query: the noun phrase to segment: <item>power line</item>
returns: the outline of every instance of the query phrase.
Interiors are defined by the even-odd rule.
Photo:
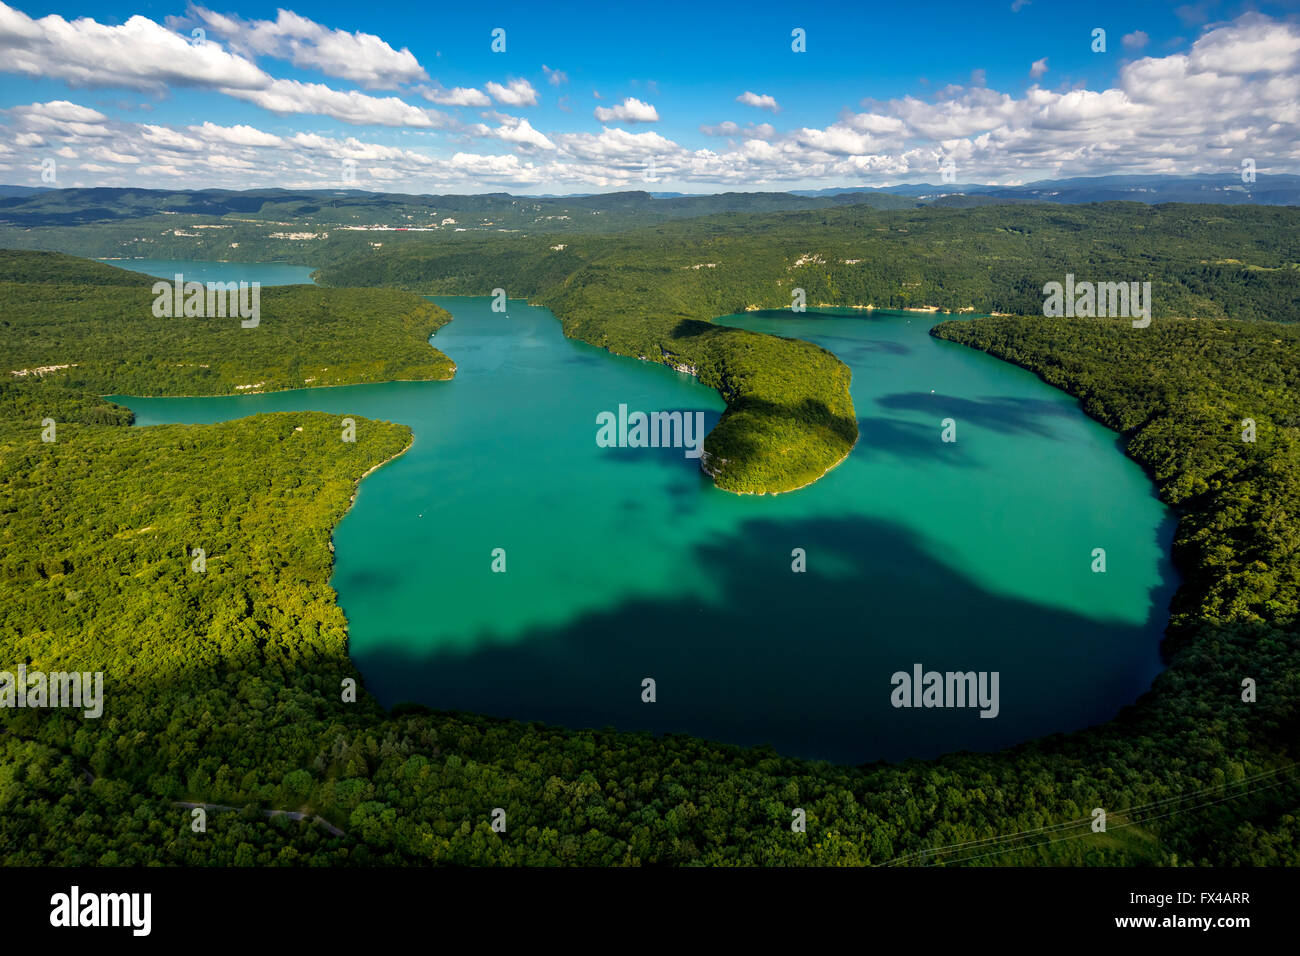
[[[1091,823],[1091,817],[1078,819],[1009,834],[931,848],[894,858],[879,865],[893,866],[951,851],[990,846],[1031,836],[1037,836],[1072,829],[1078,826]],[[1241,779],[1115,811],[1119,815],[1128,815],[1201,797],[1215,791],[1244,786],[1281,773],[1289,773],[1295,765],[1291,765],[1260,772]],[[1230,795],[1223,799],[1233,799],[1253,791],[1248,789],[1239,793]],[[1040,846],[1054,841],[1050,839],[1030,846]],[[1005,852],[1011,846],[995,852]],[[1186,806],[1180,810],[1195,809]],[[1132,824],[1124,824],[1114,830]],[[965,859],[976,859],[980,857],[971,857]],[[1270,787],[1257,788],[1262,790]]]
[[[1165,813],[1153,815],[1140,820],[1134,820],[1108,828],[1104,832],[1108,832],[1150,822],[1173,814],[1201,808],[1232,800],[1249,793],[1255,793],[1281,786],[1287,782],[1284,780],[1237,794],[1232,794],[1200,804],[1189,807],[1176,808]],[[990,856],[995,856],[1013,849],[1031,849],[1049,844],[1078,838],[1090,835],[1090,831],[1066,837],[1044,841],[1024,847],[1007,847],[985,854],[961,858],[951,862],[963,864]]]

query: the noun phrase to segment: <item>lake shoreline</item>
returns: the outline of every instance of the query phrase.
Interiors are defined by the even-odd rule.
[[[331,554],[335,554],[334,534],[342,520],[350,513],[358,497],[361,483],[371,474],[388,464],[402,457],[415,445],[416,439],[414,430],[411,431],[411,439],[402,450],[386,459],[375,464],[357,478],[347,506],[331,531],[328,544]],[[334,571],[334,562],[331,560],[331,578]],[[345,648],[348,641],[345,637]]]
[[[123,398],[150,399],[200,399],[235,398],[281,394],[291,392],[303,392],[356,387],[370,385],[403,384],[449,381],[453,380],[457,368],[453,362],[451,374],[445,378],[415,379],[386,379],[381,381],[346,383],[331,385],[314,385],[230,393],[173,395],[119,395]],[[112,402],[112,395],[99,395],[101,399]]]
[[[1062,391],[1001,361],[988,363],[930,343],[928,323],[883,311],[864,324],[861,311],[805,326],[777,314],[754,331],[776,336],[808,334],[819,349],[843,356],[868,423],[835,459],[792,480],[802,494],[748,490],[716,495],[698,466],[664,455],[605,454],[593,448],[586,422],[612,399],[635,397],[648,408],[724,407],[717,388],[701,389],[690,354],[608,363],[585,338],[564,336],[550,310],[512,307],[505,323],[483,296],[442,303],[455,317],[431,342],[459,355],[457,389],[372,389],[275,397],[284,388],[216,406],[213,413],[240,417],[294,406],[408,425],[410,440],[357,475],[327,537],[329,585],[342,618],[344,648],[367,694],[389,713],[400,703],[569,729],[608,726],[658,737],[680,733],[743,749],[764,740],[784,757],[848,766],[969,750],[988,752],[1103,722],[1142,695],[1159,669],[1159,624],[1145,613],[1150,589],[1141,579],[1081,577],[1074,553],[1046,540],[1026,550],[1032,522],[1008,545],[965,500],[1005,507],[1007,478],[1021,474],[1030,511],[1047,509],[1046,499],[1093,500],[1064,464],[1048,465],[1051,481],[1032,482],[1043,470],[1036,437],[1056,435],[1063,449],[1092,448],[1101,462],[1120,462],[1113,434],[1070,408],[1042,408],[1044,393]],[[950,639],[965,620],[955,603],[979,619],[1066,634],[1066,646],[1088,640],[1108,663],[1075,675],[1086,694],[1059,687],[1017,656],[1018,638],[982,628],[977,662],[1022,692],[1011,720],[969,722],[958,713],[921,714],[900,731],[887,699],[854,682],[918,661],[972,653]],[[1155,562],[1140,526],[1155,503],[1138,468],[1102,482],[1108,488],[1142,487],[1130,500],[1139,533],[1097,523],[1087,508],[1051,506],[1061,529],[1076,536],[1100,533],[1115,561]],[[792,686],[771,654],[809,604],[820,609],[810,674]],[[608,680],[630,666],[688,692],[651,712]],[[977,427],[960,446],[942,444],[930,421],[943,401],[979,401],[962,414]],[[721,690],[745,679],[760,699],[784,702],[739,725]],[[362,482],[399,456],[408,462],[361,502]],[[744,662],[725,655],[723,634],[734,628],[750,636]],[[842,588],[863,579],[878,614],[867,616]],[[490,575],[485,555],[499,546],[509,549],[511,575]],[[162,400],[158,411],[191,421],[203,405]],[[794,544],[818,562],[812,575],[791,575]],[[606,553],[574,583],[573,555]],[[700,645],[723,657],[700,664]],[[794,727],[782,721],[786,711],[805,715]],[[996,575],[988,570],[990,548],[1000,556]],[[842,638],[866,627],[874,640]],[[626,636],[614,645],[600,637],[611,630]],[[831,483],[819,480],[851,459]],[[647,367],[678,366],[673,377]],[[938,375],[946,396],[929,393]]]

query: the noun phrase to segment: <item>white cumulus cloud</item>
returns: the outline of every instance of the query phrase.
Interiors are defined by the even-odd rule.
[[[62,80],[74,87],[112,87],[145,90],[163,90],[170,86],[194,86],[242,88],[263,87],[270,78],[255,64],[212,43],[195,44],[143,16],[133,16],[120,26],[105,25],[87,17],[69,21],[55,14],[36,20],[0,1],[0,71]]]
[[[396,50],[378,36],[329,28],[288,10],[280,9],[276,20],[245,20],[235,16],[219,14],[202,7],[194,7],[192,16],[207,29],[223,37],[232,48],[251,55],[264,55],[288,61],[301,68],[314,69],[331,76],[348,80],[368,88],[386,88],[427,79],[427,74],[409,49]]]
[[[418,90],[424,98],[439,105],[480,107],[490,105],[492,101],[488,95],[478,89],[457,87],[450,89],[436,86],[432,87],[422,87]]]
[[[246,100],[272,112],[284,115],[298,113],[325,115],[352,124],[416,127],[421,128],[441,127],[449,124],[448,118],[437,111],[414,106],[397,97],[377,97],[354,91],[342,91],[317,83],[306,83],[294,80],[278,79],[261,89],[221,89],[223,93],[236,98]]]
[[[655,107],[632,97],[628,97],[619,105],[612,107],[596,107],[594,111],[595,118],[601,122],[624,122],[628,123],[649,122],[657,122],[660,118]]]
[[[779,112],[780,107],[774,97],[770,95],[760,95],[746,90],[745,92],[736,97],[736,102],[762,109],[768,110],[774,113]]]
[[[1142,49],[1148,45],[1149,41],[1149,36],[1143,31],[1139,30],[1123,36],[1121,42],[1125,49],[1134,51]]]
[[[537,105],[538,97],[536,90],[527,79],[515,79],[504,85],[494,82],[487,82],[486,87],[488,93],[500,103],[510,106],[528,106]]]
[[[554,143],[539,131],[533,128],[527,119],[506,117],[505,122],[493,132],[496,137],[504,141],[520,145],[535,147],[553,151],[556,147]]]

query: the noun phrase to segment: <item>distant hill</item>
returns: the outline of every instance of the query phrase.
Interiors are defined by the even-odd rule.
[[[0,198],[20,196],[26,196],[36,193],[47,191],[47,187],[35,187],[16,185],[0,185]]]
[[[808,191],[756,191],[690,195],[636,191],[556,197],[491,193],[472,195],[428,195],[368,192],[355,189],[302,190],[262,189],[242,191],[215,189],[173,191],[131,188],[44,189],[0,185],[0,224],[16,227],[75,226],[169,215],[207,216],[254,222],[297,223],[339,227],[385,225],[396,228],[548,232],[609,232],[728,212],[761,213],[866,205],[879,209],[909,209],[928,205],[963,206],[1034,201],[1072,204],[1117,201],[1282,205],[1300,205],[1300,175],[1265,175],[1249,185],[1227,175],[1186,177],[1154,176],[1113,176],[1042,181],[1016,186],[917,183],[883,187],[845,187]]]
[[[879,208],[911,208],[920,204],[915,200],[887,194],[846,193],[825,197],[810,197],[781,192],[759,192],[657,197],[648,192],[635,191],[555,198],[511,195],[504,193],[436,196],[342,190],[299,190],[265,189],[238,191],[213,189],[171,191],[131,188],[83,188],[0,195],[0,224],[29,228],[36,226],[73,226],[167,215],[237,217],[276,222],[311,222],[321,225],[390,225],[411,228],[434,228],[451,218],[454,225],[501,230],[612,231],[639,227],[677,219],[729,212],[771,212],[830,207],[850,203],[866,203]]]
[[[1300,175],[1258,175],[1255,183],[1243,183],[1239,175],[1206,174],[1186,177],[1153,175],[1141,176],[1118,175],[1038,181],[1018,186],[964,184],[903,184],[887,187],[841,187],[817,190],[796,190],[793,194],[817,198],[874,192],[910,197],[926,203],[937,202],[953,206],[953,196],[982,196],[994,200],[1021,201],[1042,201],[1072,204],[1113,201],[1137,201],[1150,204],[1170,202],[1231,204],[1300,205]]]

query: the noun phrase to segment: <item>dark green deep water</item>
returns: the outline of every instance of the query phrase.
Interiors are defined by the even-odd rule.
[[[452,382],[400,383],[204,399],[124,399],[143,424],[220,421],[258,412],[313,409],[403,422],[416,433],[411,451],[363,480],[356,504],[337,529],[334,585],[350,623],[351,654],[378,698],[568,725],[680,732],[741,744],[769,743],[785,754],[854,762],[1002,746],[1107,720],[1146,689],[1161,666],[1157,650],[1175,580],[1168,556],[1174,522],[1138,466],[1123,457],[1114,434],[1084,417],[1075,401],[1014,366],[926,334],[937,317],[876,313],[749,315],[719,321],[815,341],[850,364],[862,438],[847,461],[807,489],[779,496],[738,496],[718,491],[680,449],[598,448],[596,415],[604,410],[703,410],[710,429],[724,406],[718,396],[686,375],[569,341],[548,311],[511,301],[507,315],[492,314],[486,298],[439,298],[456,318],[434,340],[459,366]],[[976,709],[896,709],[890,705],[892,673],[924,669],[999,671],[1000,714],[981,720]],[[1092,573],[1092,550],[1106,548],[1107,573]],[[807,551],[807,572],[790,571],[794,547]],[[957,422],[957,442],[939,440],[945,417]],[[657,702],[641,702],[645,677],[657,681]],[[491,572],[494,548],[506,549],[506,573]]]

